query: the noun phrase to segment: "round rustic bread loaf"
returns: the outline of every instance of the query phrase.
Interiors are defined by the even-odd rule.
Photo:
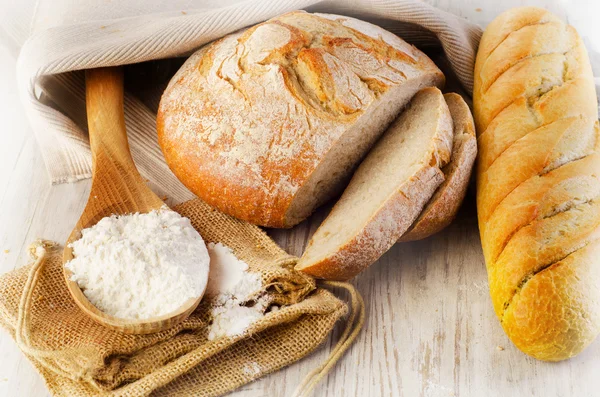
[[[204,47],[192,55],[173,78],[162,97],[157,118],[159,142],[170,168],[189,189],[209,204],[232,216],[260,225],[274,227],[291,227],[306,218],[319,206],[342,190],[356,166],[381,134],[416,92],[424,87],[444,84],[444,76],[431,60],[418,50],[392,34],[371,24],[348,17],[300,12],[292,12],[223,38]]]

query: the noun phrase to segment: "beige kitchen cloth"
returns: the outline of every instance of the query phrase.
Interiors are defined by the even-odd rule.
[[[244,1],[144,0],[115,1],[95,0],[42,0],[37,3],[33,34],[22,47],[18,62],[19,87],[53,184],[90,178],[91,158],[86,130],[83,75],[79,71],[88,68],[128,64],[184,56],[208,42],[234,31],[289,11],[300,9],[353,16],[374,22],[422,48],[435,47],[442,49],[464,88],[469,92],[473,83],[472,70],[481,29],[465,20],[419,1],[407,0],[248,0]],[[165,164],[157,142],[155,127],[155,110],[165,82],[175,70],[159,62],[155,68],[165,73],[160,83],[155,74],[145,75],[142,70],[137,77],[149,77],[139,80],[136,89],[128,89],[125,102],[126,121],[133,157],[142,174],[173,195],[177,202],[190,198],[191,194],[177,182]]]
[[[296,259],[283,251],[258,227],[232,218],[213,209],[198,199],[175,206],[175,210],[188,218],[206,241],[220,242],[232,248],[237,257],[249,264],[249,271],[261,274],[265,293],[270,303],[280,309],[269,311],[241,334],[208,340],[212,301],[203,300],[197,310],[184,322],[166,331],[148,335],[128,335],[100,326],[79,309],[70,296],[63,277],[61,247],[46,241],[33,245],[34,263],[0,276],[0,325],[7,329],[19,347],[40,373],[52,395],[74,397],[101,396],[212,396],[221,395],[300,359],[323,343],[335,324],[347,311],[347,306],[326,289],[316,287],[314,279],[293,270]],[[334,283],[347,289],[350,293],[353,310],[346,322],[346,328],[327,361],[312,372],[306,384],[302,384],[302,391],[309,391],[335,362],[354,339],[364,320],[361,297],[348,284]]]

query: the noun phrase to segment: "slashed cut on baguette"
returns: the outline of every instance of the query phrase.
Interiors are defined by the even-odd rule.
[[[348,280],[363,270],[385,253],[413,223],[440,184],[445,180],[441,169],[450,161],[453,139],[453,123],[448,107],[441,92],[436,88],[426,88],[416,94],[409,106],[385,133],[358,168],[340,199],[310,240],[306,250],[295,268],[314,277],[335,280]]]
[[[399,242],[408,242],[426,238],[440,231],[449,225],[455,217],[465,196],[473,167],[477,154],[477,144],[473,117],[467,104],[461,96],[455,93],[449,93],[444,96],[452,117],[454,128],[453,148],[450,161],[442,170],[445,176],[445,180],[435,193],[425,208],[407,232],[400,238]]]

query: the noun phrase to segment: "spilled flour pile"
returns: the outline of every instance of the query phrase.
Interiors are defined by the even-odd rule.
[[[267,296],[262,293],[263,287],[260,273],[248,272],[248,265],[236,257],[230,248],[220,243],[208,243],[208,250],[210,257],[210,271],[208,284],[205,296],[213,299],[214,308],[212,310],[213,321],[209,331],[208,339],[212,340],[224,336],[232,336],[241,334],[255,321],[263,316],[269,304]]]

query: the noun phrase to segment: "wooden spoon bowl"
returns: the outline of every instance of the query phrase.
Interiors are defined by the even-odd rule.
[[[121,68],[101,68],[86,71],[86,102],[90,143],[92,154],[92,184],[87,204],[80,218],[65,244],[63,255],[63,271],[68,289],[76,304],[95,321],[109,328],[130,334],[145,334],[163,331],[185,320],[196,308],[202,297],[190,299],[176,311],[163,316],[142,320],[133,320],[123,319],[108,315],[91,304],[76,282],[71,280],[72,273],[64,264],[73,259],[73,250],[69,245],[80,238],[82,230],[94,225],[103,218],[112,215],[122,215],[136,213],[144,213],[160,209],[165,203],[149,189],[135,166],[131,156],[126,134],[123,105],[123,73]]]

